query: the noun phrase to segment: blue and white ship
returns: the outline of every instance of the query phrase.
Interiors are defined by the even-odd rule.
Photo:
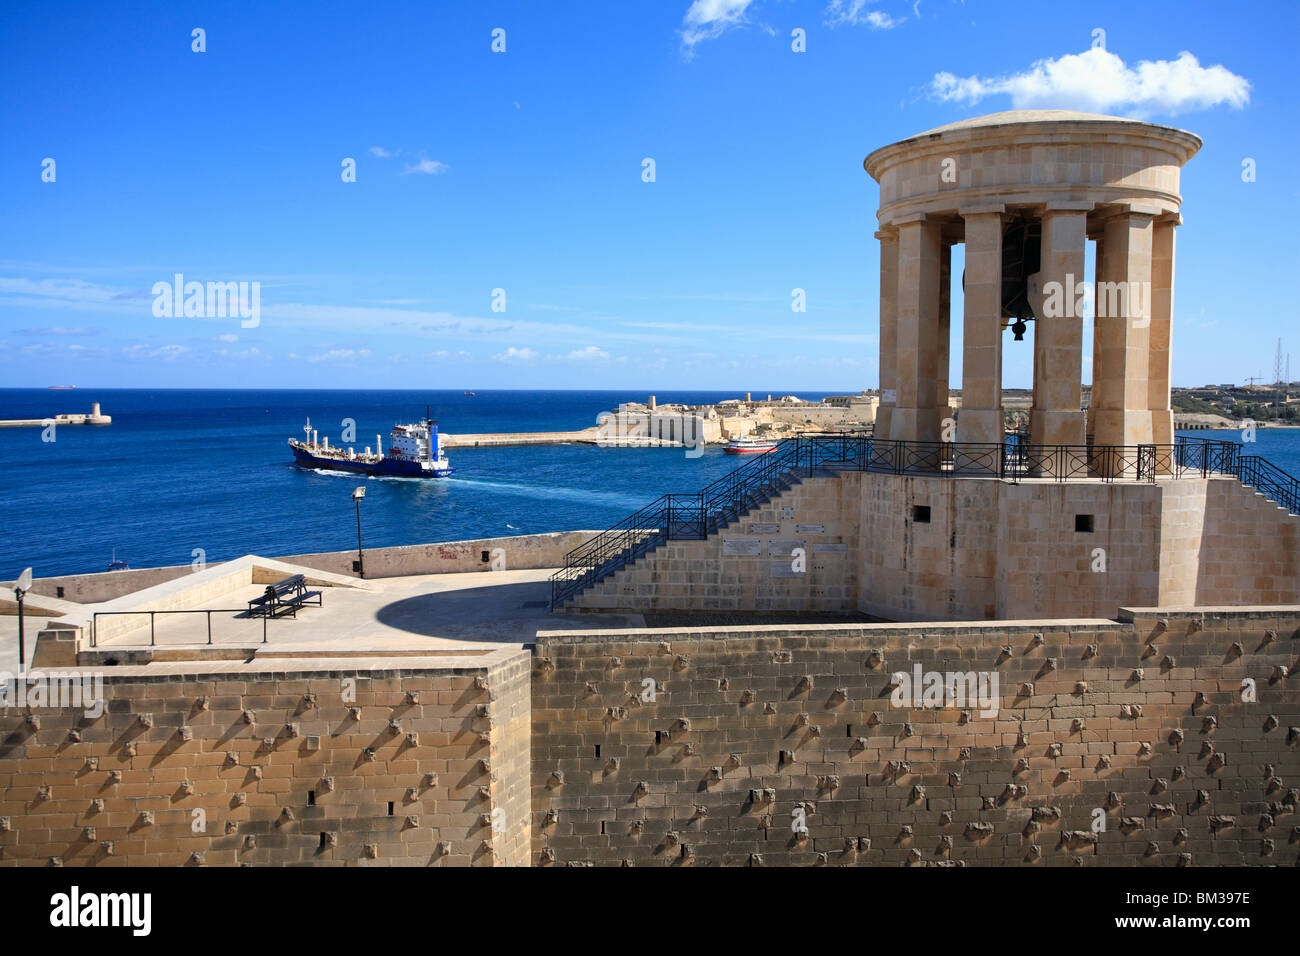
[[[305,440],[290,439],[288,443],[293,452],[298,465],[309,468],[358,472],[369,475],[428,478],[442,478],[450,476],[455,470],[442,453],[436,421],[431,420],[426,408],[426,419],[416,424],[396,424],[391,430],[386,451],[378,434],[374,451],[368,446],[360,453],[353,447],[331,447],[327,435],[320,441],[309,420],[304,428]]]

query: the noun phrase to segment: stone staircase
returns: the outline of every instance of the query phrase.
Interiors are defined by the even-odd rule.
[[[636,563],[670,540],[703,540],[718,533],[810,478],[836,477],[838,464],[854,467],[863,459],[864,439],[837,437],[823,440],[793,439],[780,443],[777,449],[752,460],[696,494],[666,495],[569,554],[564,568],[552,577],[552,609],[561,608],[588,588],[612,574]]]

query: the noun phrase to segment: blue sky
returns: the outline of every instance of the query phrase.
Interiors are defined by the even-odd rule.
[[[1300,360],[1300,329],[1290,285],[1297,272],[1296,4],[1194,3],[1017,4],[943,0],[622,0],[618,2],[79,4],[9,5],[0,32],[0,379],[8,386],[595,387],[852,390],[877,386],[877,187],[860,165],[872,148],[963,117],[1020,107],[1086,109],[1183,126],[1206,140],[1183,172],[1184,224],[1178,235],[1173,380],[1186,385],[1271,375],[1276,338]],[[153,287],[179,273],[188,281],[260,282],[259,325],[245,329],[238,318],[155,317]],[[1007,346],[1005,385],[1028,386],[1032,361],[1027,345]],[[807,312],[791,312],[792,289],[805,289]],[[1255,160],[1256,182],[1242,182],[1242,159]],[[792,30],[806,31],[806,53],[792,51]],[[505,30],[505,52],[492,52],[493,29]],[[356,183],[341,179],[346,158],[355,159]],[[194,28],[204,29],[205,53],[192,51]],[[42,182],[44,159],[54,159],[54,182]],[[654,159],[655,182],[643,182],[644,159]],[[1105,30],[1105,50],[1091,50],[1095,29]],[[504,311],[493,311],[494,289],[504,290]]]

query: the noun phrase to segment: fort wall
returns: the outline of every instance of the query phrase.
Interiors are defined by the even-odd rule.
[[[442,659],[245,662],[111,667],[103,670],[105,710],[98,718],[74,707],[8,707],[0,717],[0,861],[9,864],[122,865],[485,865],[525,863],[531,838],[528,799],[528,653],[515,648]]]
[[[0,862],[12,865],[623,865],[1293,865],[1299,861],[1300,703],[1289,683],[1300,653],[1300,606],[1122,610],[1116,620],[821,625],[544,632],[533,650],[510,648],[451,656],[191,662],[104,668],[104,715],[46,705],[10,706],[0,717]],[[919,668],[983,690],[971,699],[894,695]]]
[[[508,567],[513,569],[546,568],[562,565],[565,554],[599,532],[578,530],[572,531],[365,549],[366,575],[371,578],[422,574],[488,570],[491,562],[482,560],[482,551],[502,548]],[[196,568],[186,565],[34,578],[32,594],[56,598],[61,587],[64,600],[85,604],[107,601],[190,575]],[[276,557],[279,561],[339,574],[355,575],[352,565],[357,553],[353,550]],[[0,614],[15,612],[0,605]],[[209,568],[221,562],[208,562]]]
[[[1165,478],[1154,482],[1085,480],[1012,482],[980,478],[948,478],[845,471],[834,477],[811,477],[754,509],[732,525],[702,541],[672,540],[587,589],[566,605],[577,609],[666,612],[731,610],[817,612],[856,610],[888,620],[991,620],[1109,616],[1117,606],[1190,606],[1300,603],[1300,519],[1234,478]],[[790,553],[796,546],[806,553],[804,571],[796,571]]]
[[[1125,612],[1124,619],[907,625],[814,625],[805,627],[551,633],[538,637],[533,682],[535,861],[555,865],[1105,865],[1150,866],[1296,863],[1300,704],[1284,673],[1296,665],[1300,608]],[[892,706],[892,673],[992,672],[998,676],[997,714],[985,715],[978,706]],[[1254,700],[1242,700],[1245,679],[1254,681]]]

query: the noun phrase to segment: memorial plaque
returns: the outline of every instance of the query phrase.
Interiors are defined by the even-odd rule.
[[[793,556],[793,553],[796,548],[805,548],[805,541],[797,539],[771,539],[768,545],[768,554],[774,556]]]
[[[796,578],[805,576],[803,572],[794,570],[791,562],[773,561],[770,565],[770,578]]]
[[[825,534],[825,524],[796,524],[795,529],[798,534]]]
[[[752,524],[749,529],[749,534],[776,534],[780,532],[780,524]]]
[[[813,543],[813,553],[829,553],[842,554],[847,553],[847,546],[845,543],[823,542]]]
[[[761,554],[762,541],[740,538],[730,538],[722,540],[722,555],[742,556],[747,555],[756,556]]]

